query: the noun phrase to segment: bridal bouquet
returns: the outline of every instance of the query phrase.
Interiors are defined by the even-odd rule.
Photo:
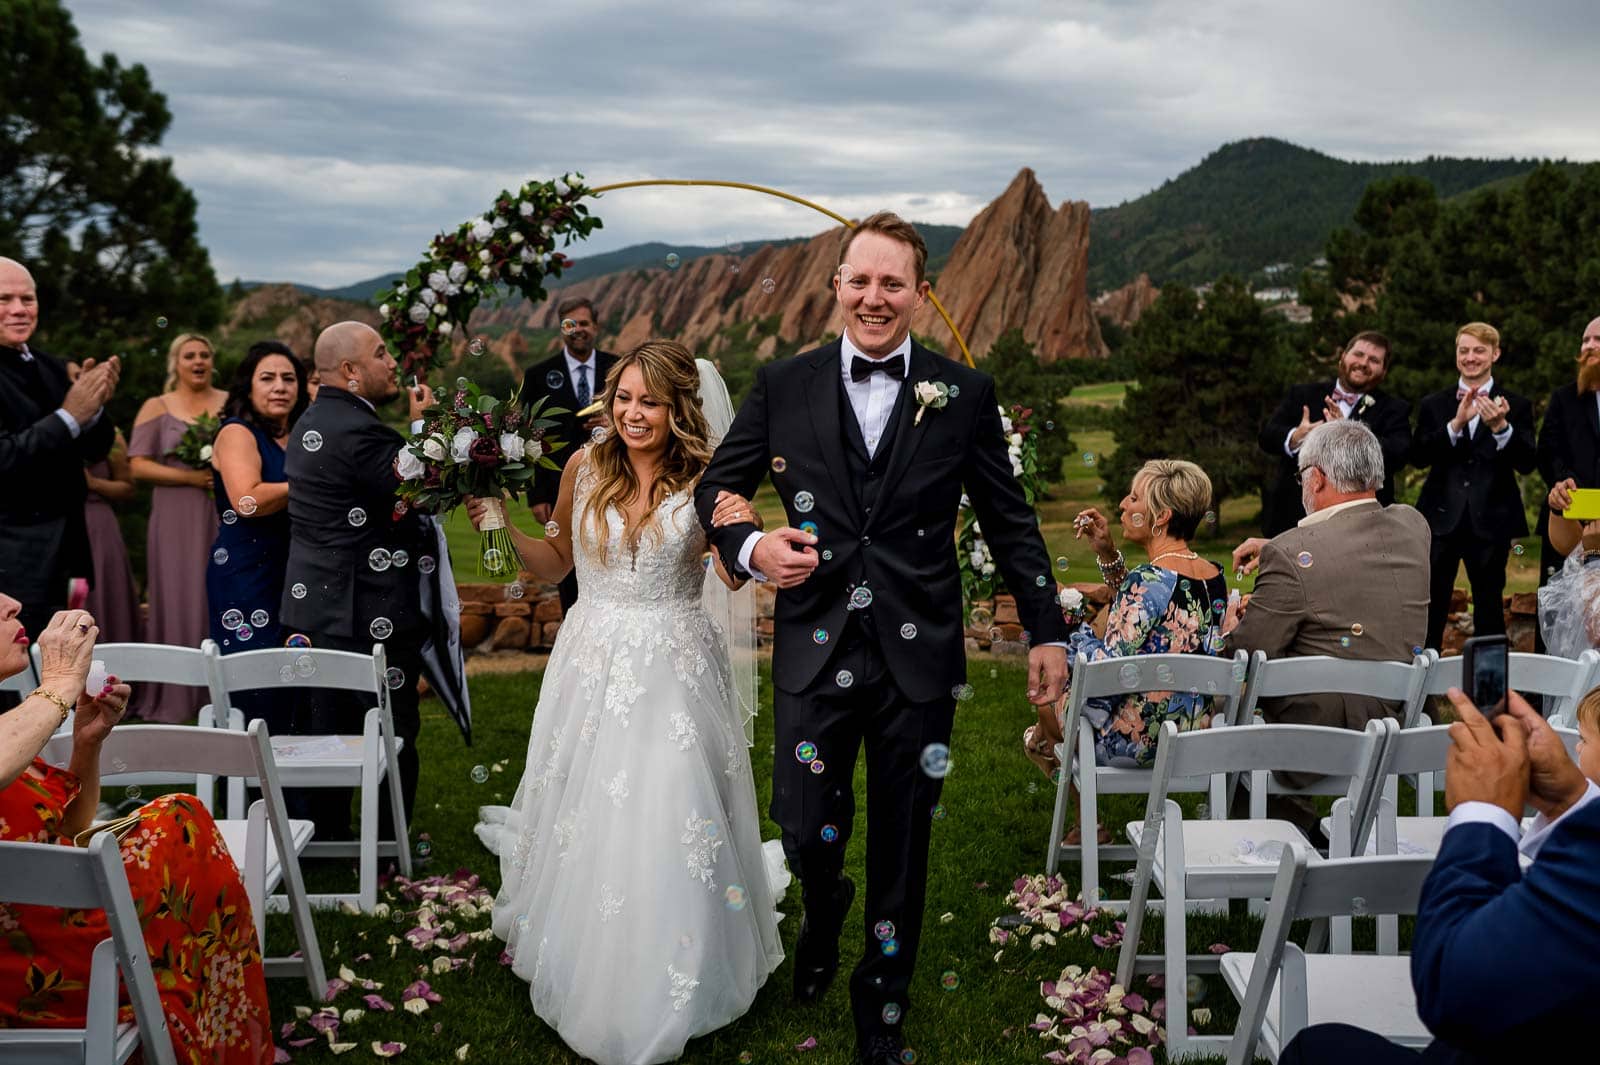
[[[465,378],[459,378],[445,400],[424,413],[421,428],[399,451],[395,465],[401,480],[399,494],[402,505],[430,514],[455,509],[468,495],[484,499],[490,511],[482,526],[478,573],[496,576],[518,572],[522,563],[507,529],[502,497],[517,498],[527,490],[538,468],[560,469],[549,454],[565,445],[547,434],[558,424],[549,415],[564,411],[543,411],[543,399],[524,412],[517,394],[504,401],[483,393]]]
[[[210,470],[215,439],[220,429],[219,418],[209,413],[202,413],[189,426],[178,442],[168,453],[190,467],[199,470]]]

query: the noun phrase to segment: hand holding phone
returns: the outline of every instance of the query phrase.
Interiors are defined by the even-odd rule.
[[[1509,685],[1509,641],[1504,634],[1475,637],[1467,640],[1463,647],[1463,692],[1486,719],[1491,719],[1506,710]]]
[[[1571,520],[1583,522],[1600,519],[1600,489],[1588,488],[1571,488],[1568,493],[1570,500],[1569,506],[1562,512],[1562,516]]]

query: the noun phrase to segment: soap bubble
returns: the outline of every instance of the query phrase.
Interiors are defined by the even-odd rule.
[[[564,383],[565,379],[564,375],[559,370],[551,370],[546,375],[545,382],[548,388],[553,390],[561,388]]]
[[[1082,461],[1085,466],[1091,466],[1095,465],[1095,455],[1091,452],[1084,452],[1082,455]]]
[[[835,679],[838,686],[842,688],[848,688],[852,686],[854,682],[853,674],[848,670],[840,670],[836,675]]]
[[[1302,551],[1297,554],[1296,559],[1297,564],[1302,568],[1310,568],[1313,564],[1313,557],[1310,551]]]
[[[793,505],[795,510],[800,513],[808,513],[814,508],[815,502],[813,495],[807,491],[803,491],[796,493],[793,499]]]
[[[169,321],[165,316],[161,316],[156,319],[157,328],[164,329],[168,327]]]
[[[212,559],[213,563],[220,566],[226,564],[229,559],[229,552],[224,548],[218,547],[212,554]]]
[[[901,1008],[898,1004],[893,1003],[889,1003],[884,1005],[881,1012],[882,1018],[885,1024],[894,1025],[900,1021],[902,1013]]]
[[[250,622],[252,626],[259,628],[267,626],[270,621],[270,614],[264,609],[257,608],[250,616]]]
[[[307,430],[301,437],[301,445],[305,451],[313,453],[320,450],[323,442],[321,435],[317,430]]]
[[[818,753],[816,745],[810,741],[801,741],[795,748],[796,759],[803,764],[809,764],[816,760]]]
[[[304,583],[297,582],[291,586],[290,592],[292,597],[298,600],[305,598],[308,593],[308,589]]]
[[[776,473],[783,473],[787,467],[787,461],[781,456],[774,456],[771,461],[771,469]]]
[[[127,798],[136,801],[140,799],[142,795],[142,790],[140,786],[136,784],[131,784],[126,787],[125,792]]]
[[[774,279],[769,277],[762,279],[760,287],[765,294],[773,294],[776,290],[777,285]]]
[[[235,630],[235,635],[242,643],[252,639],[254,633],[250,626],[242,624]]]
[[[241,611],[235,608],[231,608],[224,612],[221,618],[221,623],[223,628],[228,631],[233,631],[238,629],[244,622],[244,617]]]
[[[366,511],[359,507],[355,507],[350,509],[347,515],[348,523],[353,527],[360,527],[364,525],[367,519]]]
[[[431,556],[424,555],[418,560],[418,568],[421,573],[425,575],[429,575],[433,573],[436,567],[436,560]]]
[[[876,923],[874,927],[874,934],[878,940],[882,941],[894,938],[896,930],[894,925],[891,921],[883,920]]]
[[[502,552],[497,548],[492,547],[483,552],[483,565],[485,570],[490,573],[499,573],[505,568],[505,561]]]
[[[312,646],[310,639],[306,635],[298,634],[292,634],[285,640],[285,646],[289,648],[308,648]]]
[[[370,636],[377,640],[386,640],[394,633],[393,625],[390,619],[381,616],[373,619],[369,627]]]
[[[680,266],[681,262],[680,256],[676,253],[669,253],[665,258],[665,265],[670,270],[675,270]]]
[[[809,520],[800,523],[799,530],[813,536],[818,536],[819,528],[815,522]]]
[[[958,702],[970,701],[974,697],[975,693],[971,685],[963,683],[952,688],[952,697]]]
[[[1207,993],[1207,988],[1204,978],[1197,974],[1191,974],[1187,977],[1185,990],[1187,1002],[1191,1005],[1197,1005],[1205,1000]]]
[[[526,587],[519,579],[506,586],[506,598],[513,600],[520,600],[524,598],[526,593]]]
[[[1513,554],[1517,556],[1523,556],[1525,548],[1520,543],[1513,546]]]
[[[1058,556],[1055,560],[1055,565],[1058,570],[1065,571],[1069,569],[1069,559],[1065,556]]]
[[[578,326],[577,322],[571,318],[565,318],[560,323],[560,329],[563,335],[568,335],[577,330]]]
[[[852,589],[848,599],[848,608],[852,610],[864,610],[871,606],[874,598],[871,590],[863,585]]]
[[[948,775],[950,768],[950,753],[947,745],[940,743],[928,744],[923,750],[920,759],[921,770],[928,776],[937,779],[941,779]]]
[[[470,779],[475,783],[482,784],[487,781],[489,774],[488,768],[481,764],[477,764],[472,767],[470,771]]]
[[[482,338],[473,338],[470,342],[468,346],[469,353],[475,357],[481,357],[485,352],[486,346]]]
[[[379,546],[371,551],[368,558],[368,563],[371,570],[380,573],[388,570],[392,562],[392,557],[389,551]]]
[[[552,520],[544,524],[543,528],[544,534],[547,539],[552,539],[558,537],[561,532],[561,528],[558,522]]]
[[[1358,622],[1351,625],[1351,635],[1357,637],[1363,636],[1364,631],[1364,626]]]
[[[405,567],[409,561],[409,556],[407,552],[402,549],[398,549],[392,552],[391,559],[394,566],[401,568]]]
[[[829,843],[836,841],[838,837],[838,830],[836,826],[829,824],[823,826],[820,832],[820,836],[823,841]]]
[[[931,808],[930,815],[933,820],[943,820],[946,816],[946,807],[942,804],[936,804]]]
[[[222,513],[221,518],[222,523],[230,526],[236,523],[238,519],[238,514],[232,509],[227,509]]]
[[[915,639],[918,634],[918,630],[915,624],[909,623],[904,623],[900,629],[900,636],[904,639],[908,640]]]
[[[279,669],[279,677],[281,682],[292,682],[295,676],[295,672],[292,665],[286,664]]]
[[[419,839],[415,846],[415,853],[418,858],[426,860],[431,856],[432,850],[432,846],[430,841],[426,839]]]
[[[819,645],[827,644],[829,638],[829,634],[827,630],[823,628],[818,628],[813,631],[812,637],[814,642]]]
[[[405,675],[403,671],[397,667],[389,667],[385,673],[385,683],[387,688],[391,690],[396,690],[403,686],[405,682]]]
[[[606,428],[602,426],[596,426],[590,432],[590,439],[592,444],[599,444],[604,442],[608,434]]]
[[[810,762],[810,772],[814,775],[821,775],[825,770],[825,764],[820,758]]]
[[[959,986],[960,981],[958,975],[952,970],[946,970],[941,976],[940,982],[943,989],[948,992],[956,990]]]
[[[746,904],[746,896],[744,890],[739,884],[729,885],[725,892],[726,905],[728,909],[735,912],[742,911]]]
[[[238,510],[241,515],[248,517],[253,515],[258,509],[258,504],[254,497],[249,495],[241,496],[238,502]]]
[[[302,678],[308,678],[314,675],[317,670],[314,658],[308,654],[304,654],[297,657],[293,663],[296,673]]]

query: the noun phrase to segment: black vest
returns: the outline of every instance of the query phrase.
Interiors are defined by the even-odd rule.
[[[869,457],[857,417],[841,378],[838,389],[839,416],[846,440],[844,455],[847,468],[864,516],[871,514],[876,503],[910,384],[903,382],[874,454]],[[875,635],[870,607],[850,611],[847,622],[847,638],[841,642],[841,647],[851,643],[849,626],[859,624],[863,633]],[[861,556],[857,554],[856,570],[847,586],[847,595],[863,580]]]

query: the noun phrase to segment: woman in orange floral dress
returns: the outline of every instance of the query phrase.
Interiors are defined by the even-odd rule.
[[[164,795],[140,808],[140,823],[121,839],[120,850],[177,1058],[192,1065],[266,1065],[274,1056],[263,971],[250,907],[236,867],[211,818],[194,795]],[[111,678],[96,692],[84,691],[98,630],[86,611],[59,612],[40,636],[42,685],[16,708],[0,717],[0,840],[72,845],[73,836],[91,824],[100,796],[98,765],[101,745],[126,708],[130,687]],[[0,1027],[80,1027],[85,1020],[92,948],[110,935],[103,911],[0,903]],[[0,678],[26,669],[28,639],[17,617],[20,603],[0,593]],[[76,710],[70,768],[58,769],[35,757],[72,707]],[[132,1020],[131,1010],[124,1005],[122,1020]]]

